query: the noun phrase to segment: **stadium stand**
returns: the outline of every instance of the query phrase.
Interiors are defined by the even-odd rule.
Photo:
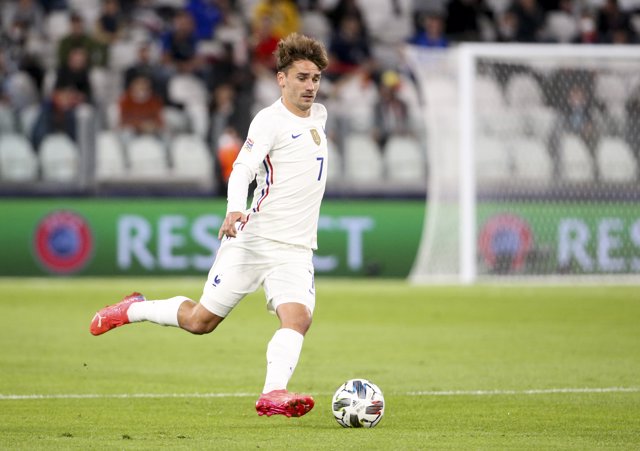
[[[0,8],[2,18],[0,64],[0,132],[8,137],[17,132],[30,140],[41,103],[54,88],[60,42],[67,38],[78,15],[82,19],[88,38],[106,46],[105,58],[99,62],[94,56],[90,76],[96,122],[91,128],[96,145],[69,151],[68,141],[64,156],[39,155],[37,169],[25,169],[21,176],[1,171],[0,194],[4,185],[18,178],[52,178],[70,183],[80,179],[78,157],[95,148],[97,182],[127,179],[132,188],[162,178],[167,185],[181,185],[189,176],[216,193],[216,136],[212,135],[213,93],[223,79],[231,85],[237,110],[235,126],[238,136],[245,136],[251,114],[272,102],[278,91],[273,79],[273,69],[255,58],[254,14],[265,2],[253,0],[218,0],[207,7],[218,9],[215,20],[206,24],[194,17],[198,36],[196,60],[204,64],[186,73],[166,64],[162,47],[178,13],[194,11],[195,0],[120,0],[112,22],[102,20],[103,2],[96,0],[64,0],[53,3],[33,2],[34,14],[19,17],[45,17],[38,28],[36,20],[18,23],[14,2],[3,2]],[[471,9],[459,0],[420,1],[416,0],[286,0],[287,8],[298,12],[294,27],[321,40],[330,48],[340,37],[340,24],[345,16],[357,17],[371,53],[348,71],[325,78],[318,100],[326,104],[334,117],[326,132],[332,143],[333,169],[328,190],[347,194],[354,185],[357,192],[380,193],[401,183],[407,194],[423,195],[427,172],[425,162],[429,139],[422,115],[421,94],[405,64],[401,47],[419,30],[425,14],[438,15],[446,26],[443,43],[452,47],[468,39],[513,42],[531,30],[509,29],[509,19],[520,12],[520,0],[484,0]],[[528,74],[516,74],[503,84],[498,84],[493,77],[478,80],[477,99],[489,114],[480,123],[483,145],[511,156],[488,168],[487,176],[502,170],[537,179],[548,177],[549,159],[545,141],[557,113],[549,106],[538,80]],[[630,0],[619,2],[625,30],[614,29],[605,19],[603,2],[597,0],[557,2],[535,1],[543,19],[535,35],[539,42],[571,43],[576,42],[637,43],[640,26],[640,1]],[[149,67],[166,84],[164,118],[168,139],[161,151],[150,136],[127,144],[114,136],[118,126],[117,102],[125,87],[125,72],[139,61],[140,46],[149,46]],[[598,162],[604,179],[627,180],[630,168],[628,143],[620,138],[626,119],[623,98],[632,87],[622,87],[615,73],[597,79],[596,91],[609,112]],[[372,149],[371,138],[374,108],[379,99],[378,87],[391,69],[400,80],[398,94],[408,106],[413,139],[393,136],[386,149]],[[578,163],[569,176],[581,180],[590,163],[584,162],[582,144],[572,136],[565,137],[565,159]],[[531,113],[520,126],[523,137],[500,142],[510,117],[509,109],[526,107]],[[429,88],[428,98],[449,100],[450,80],[442,80],[444,90]],[[230,48],[232,73],[221,75],[223,48]],[[186,153],[187,143],[198,143],[192,155]],[[59,160],[69,161],[73,168],[61,170]],[[450,11],[461,11],[459,18],[446,17]],[[105,30],[105,24],[113,24],[113,30]],[[113,32],[105,40],[104,31]]]

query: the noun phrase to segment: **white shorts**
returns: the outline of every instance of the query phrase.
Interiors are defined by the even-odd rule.
[[[312,262],[312,249],[270,240],[246,233],[239,233],[237,237],[223,240],[204,287],[200,302],[208,310],[219,316],[224,317],[247,295],[255,291],[262,285],[265,292],[268,311],[275,312],[278,306],[284,303],[294,302],[304,304],[312,314],[315,306],[314,270]]]

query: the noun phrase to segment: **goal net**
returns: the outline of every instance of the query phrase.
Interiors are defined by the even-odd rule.
[[[605,46],[464,44],[454,49],[437,52],[407,47],[407,61],[418,81],[423,100],[423,113],[428,145],[429,177],[425,223],[421,244],[410,278],[414,282],[456,282],[469,283],[491,277],[509,281],[524,277],[561,278],[579,276],[592,280],[615,275],[639,282],[640,270],[640,50],[635,46]]]

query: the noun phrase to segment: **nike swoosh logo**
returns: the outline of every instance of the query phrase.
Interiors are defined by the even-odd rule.
[[[292,134],[291,137],[294,139],[296,139],[302,135],[302,133],[296,135]]]

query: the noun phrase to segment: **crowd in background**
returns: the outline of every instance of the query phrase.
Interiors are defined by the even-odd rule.
[[[214,154],[224,179],[247,131],[252,115],[278,97],[272,54],[280,38],[296,31],[321,39],[329,50],[331,63],[326,72],[319,100],[337,106],[328,130],[339,148],[345,135],[354,130],[369,132],[382,151],[391,134],[420,134],[415,120],[418,97],[400,50],[404,42],[434,48],[447,47],[463,41],[605,43],[637,43],[640,29],[640,0],[159,0],[14,0],[1,4],[0,63],[0,108],[6,112],[0,120],[0,129],[13,127],[26,133],[36,149],[47,134],[62,131],[75,140],[77,106],[88,103],[98,111],[99,128],[117,130],[125,142],[140,134],[152,134],[167,141],[177,131],[188,130],[204,138]]]

